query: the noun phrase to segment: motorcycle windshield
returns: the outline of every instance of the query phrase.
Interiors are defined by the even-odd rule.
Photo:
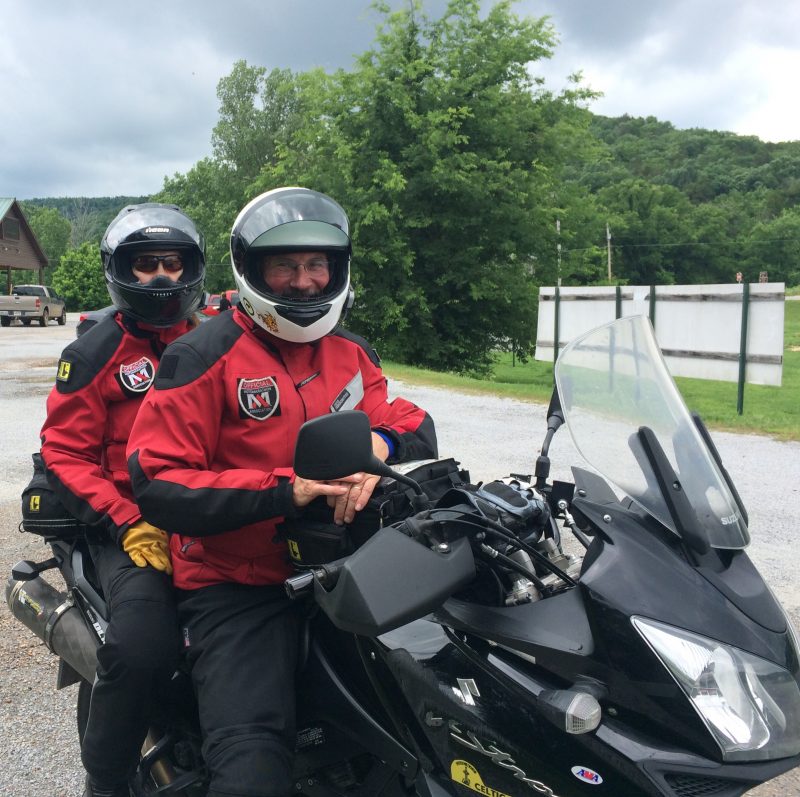
[[[642,426],[651,429],[671,465],[697,517],[698,530],[705,534],[711,548],[742,549],[750,542],[747,525],[719,468],[697,429],[667,368],[648,319],[643,316],[630,316],[593,330],[569,343],[560,354],[555,369],[556,382],[566,422],[576,447],[587,462],[612,484],[673,532],[680,535],[637,434]]]

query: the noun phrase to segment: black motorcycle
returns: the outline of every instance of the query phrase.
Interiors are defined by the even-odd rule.
[[[343,412],[306,423],[298,439],[294,470],[308,479],[331,479],[362,470],[383,475],[382,490],[404,501],[387,500],[383,525],[347,555],[328,562],[319,545],[297,528],[289,549],[313,551],[313,561],[287,582],[288,594],[309,606],[299,686],[295,793],[309,797],[490,795],[734,797],[800,764],[800,670],[796,632],[744,550],[749,540],[745,509],[701,420],[689,414],[669,375],[647,319],[633,316],[595,330],[568,345],[558,360],[547,433],[534,472],[476,486],[452,477],[447,490],[428,491],[409,475],[389,468],[372,457],[368,419],[360,412]],[[40,564],[25,561],[15,567],[6,592],[11,610],[60,657],[58,687],[80,680],[78,724],[84,723],[97,646],[102,642],[107,610],[92,578],[84,541],[49,538],[54,557]],[[179,671],[144,747],[135,792],[201,797],[205,777],[192,695],[187,676]],[[548,448],[563,421],[592,470],[573,467],[574,483],[549,481]],[[68,591],[59,594],[39,574],[52,566],[61,569]]]

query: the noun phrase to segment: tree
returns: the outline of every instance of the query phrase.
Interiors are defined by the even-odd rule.
[[[49,264],[45,272],[45,281],[49,283],[53,273],[57,267],[63,254],[67,251],[70,242],[71,228],[70,222],[57,209],[38,206],[28,203],[22,203],[25,215],[39,243],[48,259]]]
[[[586,125],[580,103],[591,95],[577,88],[557,98],[539,88],[529,72],[532,62],[550,56],[555,38],[545,19],[519,18],[510,12],[511,2],[498,2],[482,19],[479,0],[451,0],[442,19],[429,20],[416,2],[393,14],[386,4],[377,6],[384,16],[374,48],[361,56],[354,70],[329,76],[307,75],[300,87],[304,113],[296,118],[285,144],[279,145],[275,164],[266,164],[254,185],[262,190],[290,182],[328,191],[346,207],[353,223],[356,253],[354,271],[358,303],[347,323],[380,345],[386,356],[435,368],[481,371],[490,364],[494,347],[509,338],[517,340],[521,355],[532,350],[535,334],[536,286],[532,265],[536,257],[556,251],[550,198],[571,144],[577,141]]]
[[[229,166],[212,159],[202,159],[185,175],[177,174],[165,180],[164,188],[153,200],[177,204],[195,223],[204,236],[206,243],[206,256],[207,270],[205,287],[208,292],[216,293],[232,287],[232,279],[229,256],[230,231],[237,214],[248,198]]]
[[[613,232],[614,273],[633,284],[674,284],[676,272],[692,245],[690,220],[692,208],[691,203],[681,192],[670,186],[655,185],[640,179],[634,179],[601,189],[598,195],[599,202],[607,208],[610,227]]]
[[[755,225],[750,233],[743,265],[745,279],[757,283],[760,271],[766,271],[770,282],[784,282],[791,286],[800,284],[800,208],[794,207],[785,210],[778,218]]]
[[[230,168],[241,183],[247,183],[256,177],[264,164],[274,161],[276,150],[280,142],[284,140],[299,110],[300,100],[296,78],[290,70],[273,69],[269,74],[264,68],[250,66],[244,61],[237,61],[230,74],[220,80],[217,91],[220,102],[220,118],[212,133],[212,144],[216,161]]]
[[[98,245],[85,242],[77,248],[70,250],[63,255],[60,263],[53,275],[53,288],[65,298],[69,311],[98,309],[110,303],[101,262]]]

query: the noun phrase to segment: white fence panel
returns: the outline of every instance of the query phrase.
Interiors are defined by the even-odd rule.
[[[738,382],[744,287],[736,283],[719,285],[655,286],[655,334],[672,375]],[[749,285],[745,381],[755,384],[780,386],[782,375],[785,283],[759,283]],[[559,290],[559,348],[581,334],[616,319],[617,291],[613,286],[565,287]],[[536,354],[536,360],[552,361],[555,331],[555,287],[542,287],[540,291]],[[651,315],[650,286],[625,286],[620,289],[620,316]]]

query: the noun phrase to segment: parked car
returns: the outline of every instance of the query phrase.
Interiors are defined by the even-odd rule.
[[[112,314],[117,310],[113,304],[100,309],[89,311],[84,311],[80,314],[78,323],[76,327],[76,336],[79,337],[87,331],[87,330],[101,321],[107,316]]]
[[[30,325],[33,320],[38,320],[40,326],[47,326],[50,320],[56,319],[59,325],[64,325],[66,321],[66,306],[64,301],[52,288],[41,285],[19,285],[14,288],[10,296],[0,296],[0,324],[4,327],[10,326],[13,320],[18,319],[26,326]]]
[[[222,296],[226,297],[230,303],[231,307],[236,306],[239,300],[239,295],[237,290],[227,290],[219,294],[210,294],[205,305],[201,311],[202,314],[208,316],[218,315],[220,311],[219,308]]]

